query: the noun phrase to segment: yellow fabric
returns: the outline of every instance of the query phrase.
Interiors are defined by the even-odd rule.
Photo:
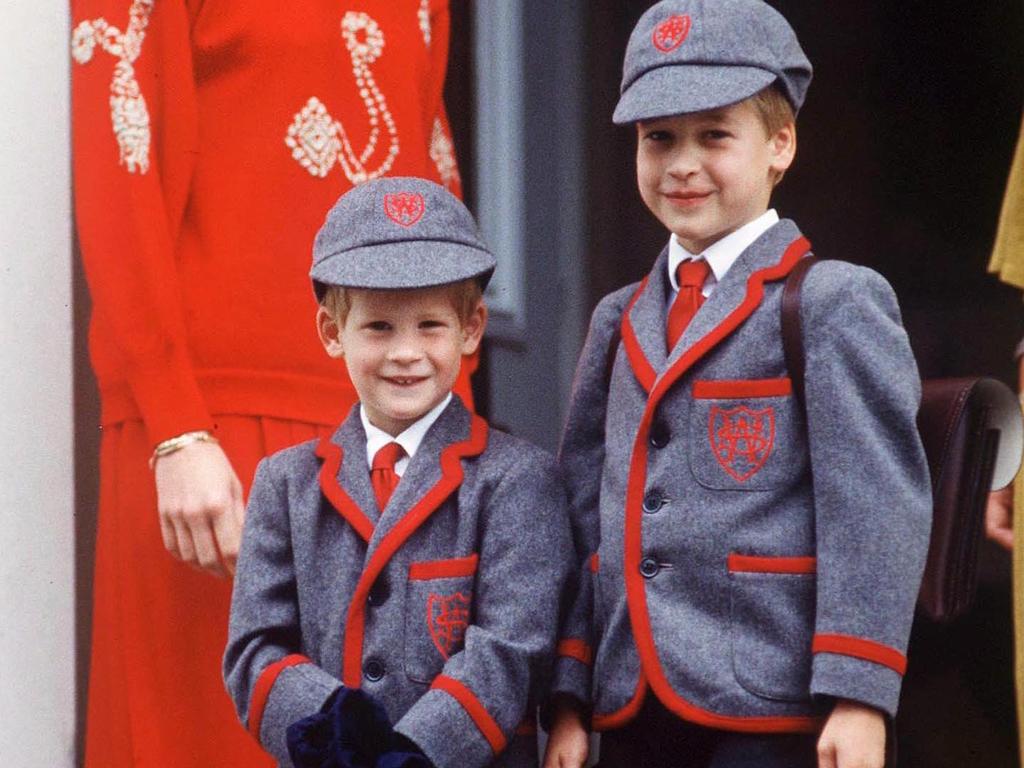
[[[1002,281],[1024,289],[1024,122],[1011,167],[1004,199],[995,243],[988,270],[998,274]]]

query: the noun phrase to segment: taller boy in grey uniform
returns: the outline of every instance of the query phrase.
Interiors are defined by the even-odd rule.
[[[224,678],[244,724],[281,765],[424,767],[537,766],[532,707],[543,693],[553,657],[559,605],[571,549],[563,490],[552,458],[536,448],[491,428],[450,394],[462,356],[476,350],[487,315],[479,295],[494,266],[466,208],[440,186],[418,179],[388,178],[359,185],[336,204],[316,240],[312,276],[322,303],[316,320],[327,353],[343,357],[361,401],[332,436],[280,452],[259,465],[249,503],[233,598]]]
[[[795,399],[779,336],[782,281],[811,246],[794,224],[767,210],[772,189],[795,158],[795,119],[811,77],[811,67],[786,20],[760,0],[665,0],[643,14],[629,42],[615,123],[638,126],[637,176],[641,197],[672,235],[645,281],[608,295],[596,308],[579,366],[561,454],[570,487],[570,510],[593,555],[595,653],[592,697],[578,679],[560,671],[561,701],[549,765],[577,765],[582,719],[566,704],[575,698],[592,706],[594,725],[602,735],[602,766],[882,766],[885,740],[884,717],[896,711],[913,611],[928,542],[931,508],[926,464],[915,424],[920,385],[893,291],[877,273],[845,263],[823,262],[810,271],[803,289],[806,409]]]

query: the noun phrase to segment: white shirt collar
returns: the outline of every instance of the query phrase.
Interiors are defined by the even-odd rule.
[[[701,254],[691,254],[680,244],[676,235],[672,233],[669,244],[668,265],[669,278],[673,291],[678,292],[679,288],[675,272],[681,262],[688,260],[706,259],[711,268],[711,273],[702,291],[705,296],[709,295],[714,285],[718,283],[741,254],[745,250],[766,231],[780,221],[775,209],[769,209],[763,214],[712,244]]]
[[[395,473],[400,476],[404,473],[406,467],[419,448],[422,441],[429,429],[452,400],[452,395],[450,391],[447,396],[437,405],[397,436],[393,436],[375,426],[369,421],[364,408],[360,406],[360,416],[367,439],[366,447],[367,451],[367,467],[371,468],[374,455],[380,448],[391,442],[397,442],[404,449],[406,456],[400,459],[395,466]]]

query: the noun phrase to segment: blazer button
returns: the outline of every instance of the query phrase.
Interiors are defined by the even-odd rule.
[[[659,572],[660,567],[657,561],[652,558],[645,558],[641,561],[640,568],[641,575],[645,578],[649,579],[654,577]]]
[[[378,607],[384,604],[388,599],[390,595],[390,590],[386,580],[382,577],[374,583],[369,593],[367,600],[369,605],[373,607]]]
[[[649,514],[657,513],[665,503],[665,499],[659,491],[650,489],[644,497],[642,503],[643,511]]]
[[[369,659],[364,666],[364,675],[369,681],[374,682],[381,680],[385,673],[385,668],[382,662],[376,659]]]
[[[652,425],[649,435],[649,441],[652,446],[657,449],[664,448],[669,442],[671,437],[671,433],[666,423],[659,420]]]

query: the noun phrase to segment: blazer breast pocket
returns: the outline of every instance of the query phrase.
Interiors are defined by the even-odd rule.
[[[692,473],[699,484],[710,489],[763,491],[785,485],[801,474],[807,465],[806,437],[803,417],[789,378],[750,380],[700,380],[693,383],[690,425],[689,459]]]
[[[465,632],[472,620],[474,584],[479,555],[473,554],[468,557],[411,563],[405,601],[405,666],[407,677],[416,681],[430,684],[441,671],[446,661],[463,648]]]

